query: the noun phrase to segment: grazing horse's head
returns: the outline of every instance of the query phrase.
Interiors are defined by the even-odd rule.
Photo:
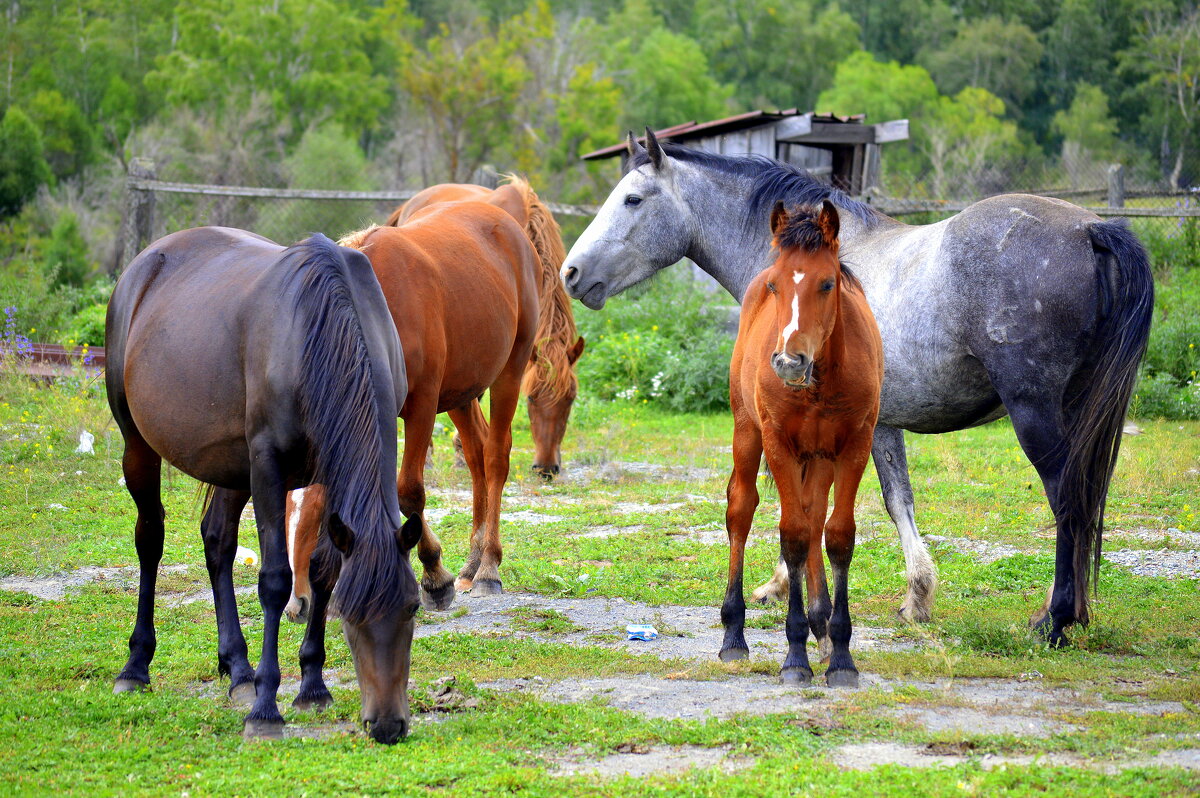
[[[838,255],[839,216],[835,206],[827,200],[820,206],[798,206],[787,212],[782,203],[776,204],[770,219],[774,247],[779,251],[776,260],[763,274],[761,286],[774,300],[778,334],[771,360],[773,371],[790,387],[797,389],[812,386],[814,361],[820,356],[837,320],[840,284],[844,274]]]
[[[564,351],[561,356],[566,360],[557,367],[557,379],[537,380],[527,380],[528,389],[527,408],[535,450],[532,470],[546,482],[552,482],[561,470],[561,447],[570,413],[578,390],[578,383],[572,368],[583,352],[585,339],[579,336],[574,345]]]
[[[394,535],[399,566],[394,585],[376,585],[377,590],[397,590],[400,594],[397,601],[386,602],[387,611],[370,612],[370,605],[355,604],[357,611],[348,612],[346,596],[338,596],[338,607],[342,612],[342,629],[352,655],[361,696],[361,720],[373,739],[383,744],[394,744],[409,732],[410,716],[407,689],[416,612],[419,606],[418,584],[408,561],[409,552],[421,537],[422,523],[418,515],[412,514]],[[372,564],[358,562],[357,557],[374,556],[355,546],[355,533],[334,513],[328,519],[328,537],[342,556],[342,574],[337,590],[352,589],[356,583],[345,578],[353,576],[356,569],[369,570]]]

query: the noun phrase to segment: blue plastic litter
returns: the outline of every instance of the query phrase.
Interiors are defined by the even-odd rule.
[[[659,635],[657,631],[652,625],[644,624],[631,624],[626,626],[626,630],[629,640],[634,640],[649,641],[657,639]]]

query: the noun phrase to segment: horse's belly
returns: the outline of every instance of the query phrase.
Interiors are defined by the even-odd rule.
[[[920,362],[891,363],[896,365],[886,365],[879,417],[880,424],[920,433],[938,433],[956,430],[988,422],[1005,415],[1003,406],[985,371],[977,360],[969,356],[942,359],[930,359]]]

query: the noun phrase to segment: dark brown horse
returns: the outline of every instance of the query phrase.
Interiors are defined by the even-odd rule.
[[[789,648],[781,673],[784,682],[808,684],[813,676],[805,648],[810,625],[823,653],[830,652],[826,679],[830,686],[858,686],[858,674],[849,650],[851,623],[848,605],[847,576],[855,544],[854,500],[869,457],[879,409],[883,370],[882,342],[862,288],[838,259],[838,211],[828,200],[821,207],[801,206],[788,213],[779,203],[770,217],[777,257],[773,265],[753,279],[746,292],[731,367],[731,405],[734,416],[733,470],[728,485],[727,527],[730,543],[728,586],[721,613],[726,632],[719,658],[729,661],[749,656],[744,634],[743,562],[745,544],[759,499],[756,482],[763,453],[779,491],[782,514],[779,528],[781,555],[791,581],[786,629]],[[834,593],[831,606],[821,549],[823,535],[833,573]],[[826,521],[830,486],[834,487],[834,508]],[[801,585],[806,581],[809,599],[806,618]]]
[[[375,226],[346,237],[341,243],[366,253],[379,280],[406,353],[405,364],[411,389],[399,412],[404,422],[404,449],[397,486],[401,511],[423,517],[425,505],[424,467],[437,413],[448,412],[460,434],[473,488],[473,524],[469,556],[457,580],[443,567],[441,543],[425,522],[417,552],[424,568],[422,601],[441,610],[452,602],[455,588],[485,595],[501,592],[499,518],[502,490],[508,478],[512,423],[522,380],[531,356],[538,322],[538,259],[520,223],[496,204],[465,201],[441,203],[426,208],[400,227]],[[303,556],[317,538],[319,496],[307,491],[291,498],[295,522],[295,602],[288,611],[289,617],[316,619],[320,612],[310,613],[303,576],[307,570]],[[490,390],[490,424],[485,420],[477,399]],[[518,197],[514,188],[507,185],[496,192]]]
[[[387,220],[389,226],[400,225],[424,208],[439,202],[477,200],[498,204],[522,223],[540,261],[540,312],[533,357],[525,373],[521,391],[527,398],[527,408],[535,450],[532,469],[549,483],[561,470],[561,445],[578,386],[574,365],[583,352],[586,339],[578,336],[569,298],[558,274],[566,255],[559,227],[551,212],[525,180],[510,174],[505,185],[495,190],[472,184],[441,184],[424,189],[395,211]]]
[[[211,487],[201,528],[218,621],[218,672],[231,676],[230,697],[253,704],[244,724],[246,736],[281,736],[284,721],[275,702],[279,684],[278,627],[291,579],[284,540],[285,491],[317,481],[327,487],[328,550],[323,551],[319,602],[325,602],[336,577],[339,608],[359,679],[363,720],[376,740],[392,744],[406,733],[409,720],[407,685],[417,586],[407,555],[421,531],[415,518],[403,524],[391,481],[396,470],[396,412],[408,395],[404,358],[380,288],[365,257],[317,235],[288,249],[248,232],[224,228],[200,228],[175,233],[153,243],[126,268],[113,293],[107,315],[107,389],[110,406],[125,441],[123,472],[138,513],[135,536],[141,574],[137,617],[127,662],[115,683],[116,693],[146,688],[156,641],[153,619],[155,580],[165,541],[159,477],[163,459]],[[232,569],[240,512],[253,497],[262,560],[258,588],[264,615],[264,637],[258,671],[251,670],[234,595]],[[307,678],[295,703],[302,706],[329,702],[311,646],[303,663],[317,669],[318,691]]]

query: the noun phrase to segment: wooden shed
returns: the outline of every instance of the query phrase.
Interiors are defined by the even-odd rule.
[[[880,146],[888,142],[906,140],[910,134],[907,118],[870,125],[864,123],[864,115],[841,117],[789,109],[775,112],[753,111],[723,119],[700,123],[693,121],[654,131],[658,139],[720,154],[760,154],[796,165],[852,195],[861,195],[878,184],[880,169]],[[627,155],[625,144],[620,143],[583,155],[585,161],[621,156],[623,165]]]

